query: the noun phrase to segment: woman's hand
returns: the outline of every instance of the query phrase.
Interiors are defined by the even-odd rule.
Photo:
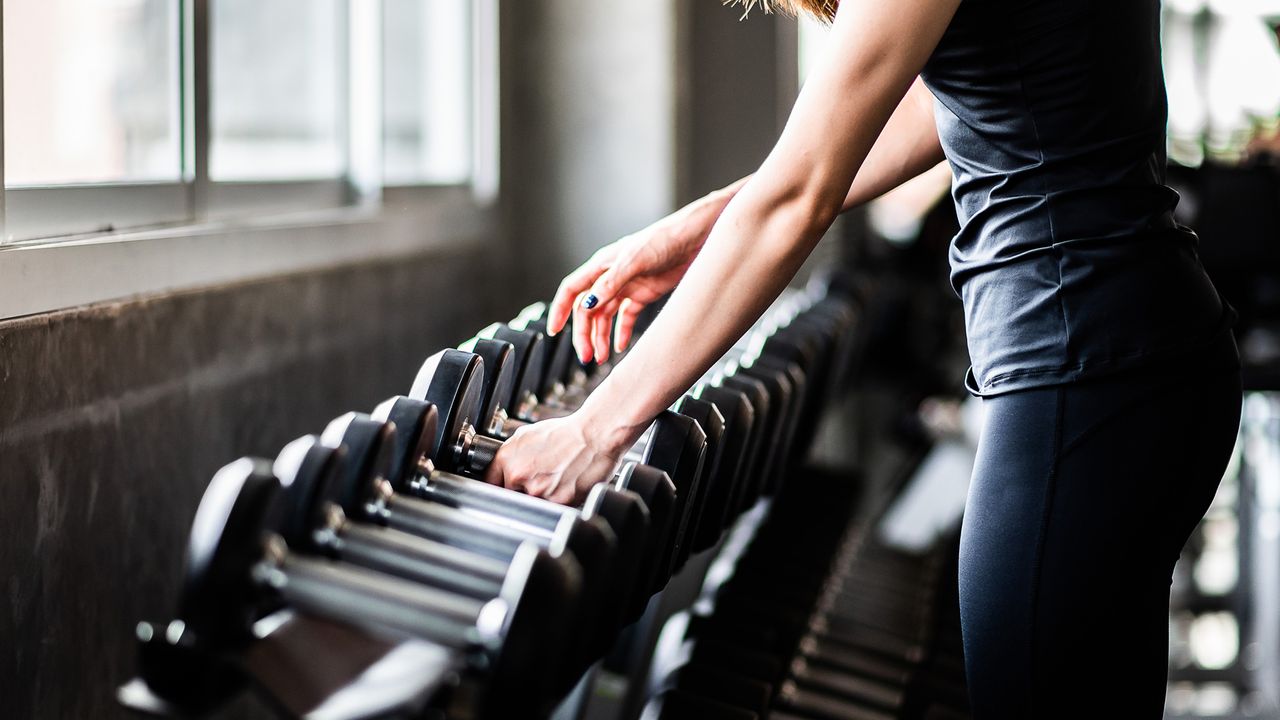
[[[553,334],[561,331],[572,314],[574,321],[574,346],[581,361],[605,362],[610,354],[610,329],[614,329],[613,345],[619,353],[629,345],[638,315],[644,307],[667,294],[678,284],[701,249],[724,207],[748,180],[748,176],[693,202],[670,215],[597,251],[589,260],[563,280],[550,306],[548,328]]]
[[[611,477],[625,450],[624,442],[609,443],[599,431],[593,432],[591,425],[580,412],[563,418],[550,419],[519,428],[503,445],[488,468],[485,477],[487,482],[567,505],[580,505],[594,485]]]
[[[670,227],[673,223],[669,217],[600,249],[585,263],[563,280],[550,306],[549,329],[553,332],[561,331],[572,313],[573,319],[573,343],[582,362],[607,360],[610,354],[610,330],[614,329],[613,345],[621,352],[629,344],[637,318],[643,308],[672,290],[684,275],[701,247],[701,238],[686,238]]]

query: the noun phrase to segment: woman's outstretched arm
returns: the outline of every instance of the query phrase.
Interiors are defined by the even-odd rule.
[[[602,248],[562,281],[550,306],[549,330],[559,333],[581,299],[588,295],[595,296],[598,310],[587,313],[580,309],[575,324],[574,344],[580,361],[607,360],[610,353],[610,329],[614,330],[613,347],[620,351],[628,346],[636,319],[643,307],[673,289],[705,243],[709,233],[729,202],[753,176],[747,176],[692,202],[639,231]],[[861,206],[926,171],[944,159],[933,116],[933,96],[918,78],[898,105],[874,143],[847,192],[841,211]]]
[[[855,178],[880,133],[917,76],[950,21],[960,0],[843,0],[836,17],[828,56],[806,83],[779,140],[763,164],[726,206],[698,255],[647,332],[575,414],[522,428],[499,452],[488,473],[488,480],[562,502],[574,502],[610,473],[620,457],[658,413],[673,403],[740,337],[780,293],[845,204]]]

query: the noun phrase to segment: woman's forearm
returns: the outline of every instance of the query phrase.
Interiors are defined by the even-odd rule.
[[[622,448],[631,444],[657,414],[674,403],[751,325],[783,290],[831,221],[798,202],[789,207],[764,208],[748,196],[739,195],[721,215],[700,254],[653,324],[581,408],[591,427],[616,433],[608,443]]]
[[[705,242],[712,228],[728,204],[753,175],[748,175],[720,189],[707,194],[683,207],[668,218],[672,221],[673,231],[699,246]]]
[[[859,207],[927,171],[945,159],[938,135],[933,113],[933,96],[918,77],[889,119],[858,171],[846,195],[841,211]],[[726,206],[752,176],[748,175],[685,206],[671,216],[675,230],[701,245]]]
[[[918,77],[892,115],[860,168],[846,196],[842,210],[853,209],[879,197],[932,168],[945,159],[939,138],[933,112],[933,96]]]

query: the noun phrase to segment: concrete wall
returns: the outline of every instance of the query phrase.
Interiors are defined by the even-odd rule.
[[[673,209],[675,145],[675,81],[674,30],[676,0],[651,0],[623,3],[594,0],[540,0],[536,2],[507,2],[502,5],[503,107],[502,173],[505,181],[507,221],[513,252],[524,272],[529,296],[548,297],[562,276],[603,245],[647,224]]]
[[[597,248],[641,228],[682,204],[755,170],[777,138],[796,91],[795,21],[758,12],[742,22],[740,10],[712,1],[649,0],[638,3],[603,3],[596,0],[544,0],[502,4],[503,92],[502,174],[506,181],[505,217],[513,257],[524,271],[528,297],[548,297],[564,273],[581,263]]]
[[[459,340],[492,319],[489,287],[471,279],[477,265],[467,253],[454,251],[138,301],[56,313],[0,324],[0,563],[5,581],[0,628],[0,685],[6,718],[106,718],[126,715],[114,705],[113,687],[134,672],[133,624],[173,616],[187,530],[208,479],[223,464],[245,453],[271,456],[292,437],[321,430],[329,419],[351,409],[368,409],[387,396],[407,390],[423,357]]]
[[[725,7],[717,2],[688,2],[679,5],[677,28],[677,47],[681,100],[677,111],[678,143],[677,196],[682,204],[753,172],[765,158],[780,133],[797,91],[796,20],[755,11],[743,19],[739,7]]]

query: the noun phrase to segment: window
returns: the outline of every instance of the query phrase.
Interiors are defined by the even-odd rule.
[[[218,0],[211,3],[211,134],[209,154],[210,180],[223,181],[340,178],[346,168],[345,116],[343,91],[346,56],[344,3],[334,0]]]
[[[450,184],[467,181],[472,165],[472,97],[473,72],[472,13],[470,0],[386,0],[384,7],[383,98],[384,178],[388,184],[404,185],[424,182]]]
[[[9,109],[5,138],[5,178],[10,187],[86,182],[177,181],[181,175],[178,27],[177,4],[169,0],[11,0],[4,5],[5,107]]]
[[[218,220],[233,217],[346,206],[377,199],[382,186],[464,185],[496,174],[495,140],[488,133],[496,121],[496,20],[493,0],[0,0],[4,20],[3,205],[4,233],[0,243]]]

